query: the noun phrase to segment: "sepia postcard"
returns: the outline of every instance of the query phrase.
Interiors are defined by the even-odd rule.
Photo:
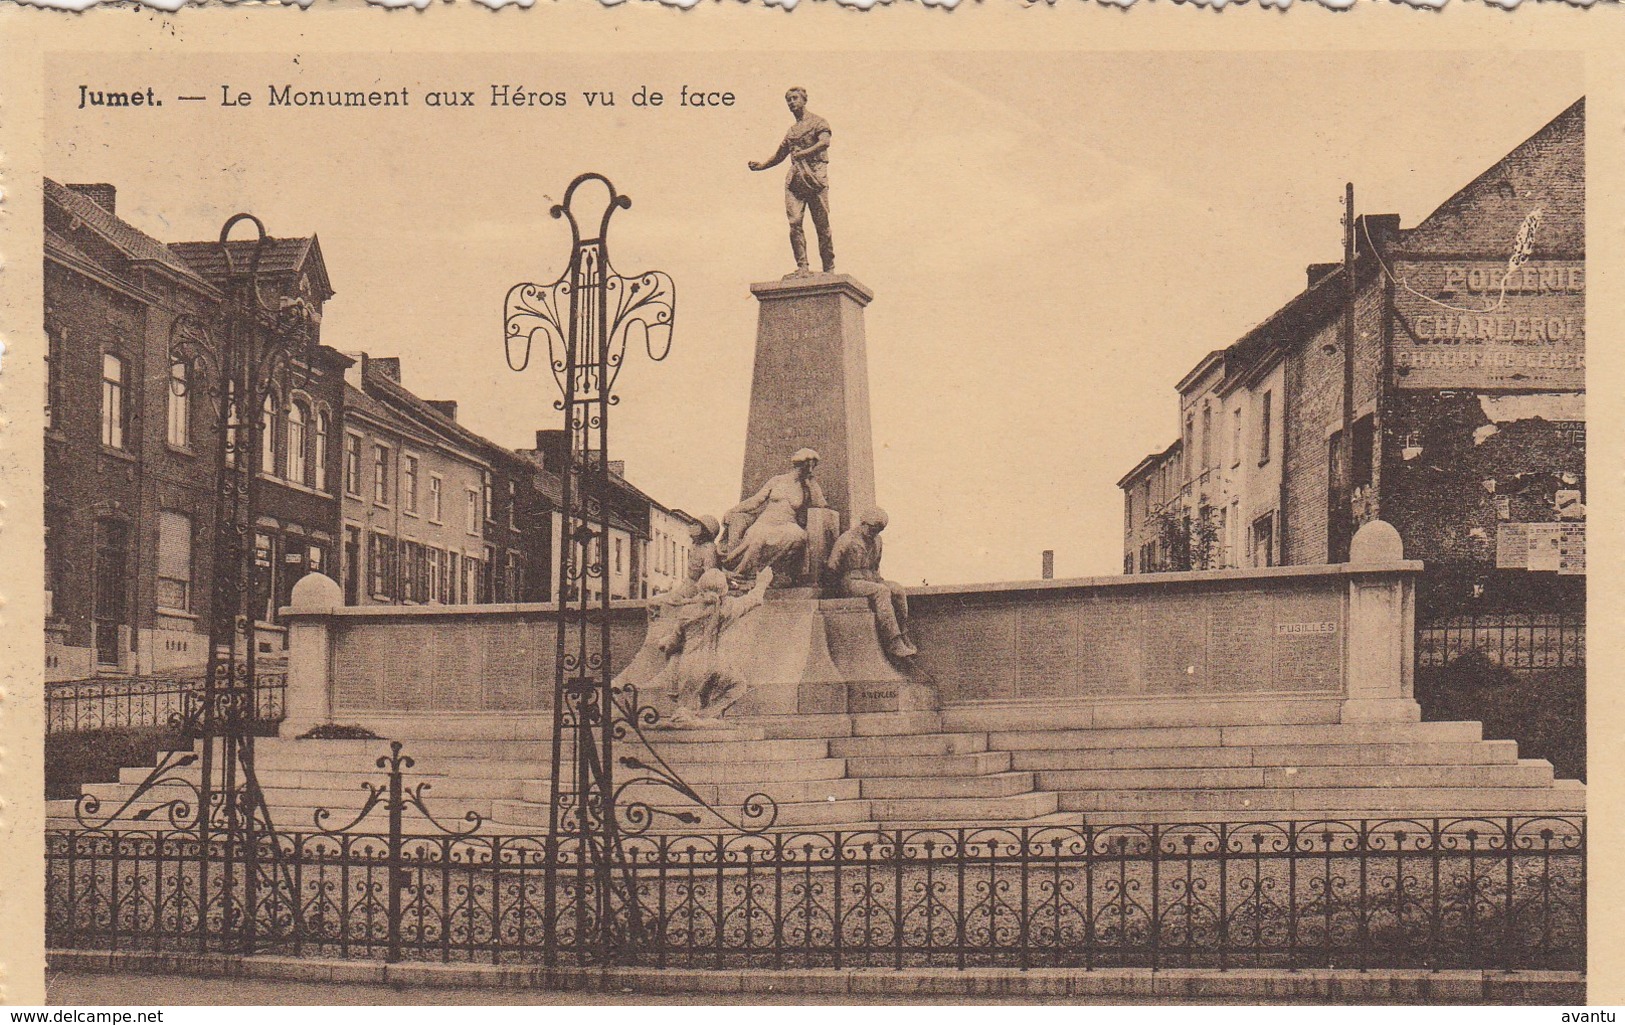
[[[1619,1000],[1619,712],[1605,667],[1619,654],[1621,310],[1625,310],[1625,63],[1616,11],[1550,4],[1202,9],[1141,1],[1127,10],[1082,3],[932,7],[561,5],[520,8],[0,11],[3,599],[3,1000],[24,1005],[917,1002],[1591,1005]]]

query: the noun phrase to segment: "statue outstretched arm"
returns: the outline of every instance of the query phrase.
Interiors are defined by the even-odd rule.
[[[789,140],[785,139],[780,145],[774,154],[767,160],[762,162],[750,161],[748,165],[751,171],[761,171],[769,169],[779,164],[790,155],[790,147]]]

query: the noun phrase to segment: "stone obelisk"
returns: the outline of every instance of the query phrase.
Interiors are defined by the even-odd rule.
[[[754,494],[770,476],[789,470],[792,453],[804,447],[816,450],[822,459],[815,473],[829,505],[840,512],[842,530],[876,500],[863,311],[873,296],[865,286],[849,275],[813,273],[750,285],[760,304],[741,498]]]

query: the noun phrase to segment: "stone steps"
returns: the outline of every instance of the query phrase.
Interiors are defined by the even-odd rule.
[[[1009,771],[1012,755],[1006,751],[984,751],[963,754],[941,755],[893,755],[846,758],[847,774],[860,777],[919,776],[975,776]]]
[[[521,740],[513,739],[477,740],[412,738],[404,740],[402,752],[419,764],[438,758],[467,758],[473,756],[505,760],[550,760],[551,744],[546,740]],[[378,757],[390,754],[390,742],[386,740],[299,740],[280,738],[260,738],[255,744],[256,762],[269,761],[275,765],[292,761],[306,762],[313,757],[363,760],[371,766]]]
[[[688,782],[692,789],[706,802],[724,807],[735,806],[757,793],[767,793],[780,804],[856,800],[865,795],[861,793],[862,781],[844,778],[805,781],[732,783],[725,784]],[[632,798],[674,805],[682,802],[669,789],[658,785],[629,785],[625,794]],[[551,799],[551,784],[547,779],[523,780],[516,795],[518,800],[545,805]]]
[[[908,736],[942,732],[942,714],[934,712],[891,712],[885,713],[830,714],[805,714],[743,717],[738,721],[741,728],[761,731],[769,739],[787,739]]]
[[[751,762],[824,759],[830,757],[830,741],[822,739],[782,739],[732,743],[711,741],[703,742],[667,743],[665,733],[651,734],[649,738],[653,750],[669,763],[686,765],[722,761],[747,761]],[[617,746],[616,751],[638,755],[643,749],[642,745],[626,743]]]
[[[877,799],[899,799],[945,797],[962,798],[1000,798],[1025,794],[1033,790],[1036,783],[1032,772],[1001,772],[982,776],[954,777],[946,787],[943,779],[934,776],[865,778],[852,781],[860,783],[862,797]]]
[[[1014,750],[1013,766],[1018,769],[1108,769],[1154,767],[1340,766],[1359,767],[1517,764],[1518,759],[1515,741],[1483,741],[1475,743],[1435,743],[1363,745],[1298,745],[1120,749],[1078,748],[1066,750],[1044,749]]]
[[[1136,700],[1127,696],[1085,702],[1031,703],[982,703],[953,706],[941,712],[944,730],[969,731],[1087,730],[1281,724],[1339,724],[1342,708],[1341,699],[1283,695],[1277,698],[1230,700],[1215,698],[1199,701],[1181,698]]]
[[[1230,746],[1340,746],[1373,744],[1472,743],[1482,741],[1482,727],[1477,722],[1423,722],[1415,723],[1327,723],[1310,725],[1159,727],[1096,729],[1049,728],[990,730],[989,747],[999,750],[1066,750],[1082,748],[1132,749],[1173,747],[1184,748]]]
[[[846,777],[846,766],[842,759],[813,758],[809,759],[789,759],[769,762],[745,760],[694,761],[681,763],[681,774],[689,783],[760,783],[765,780],[780,781],[795,781],[837,779]]]
[[[1484,787],[1538,787],[1552,783],[1552,768],[1549,762],[1530,760],[1511,765],[1478,765],[1354,767],[1341,766],[1220,768],[1143,768],[1037,771],[1037,786],[1061,792],[1151,790],[1285,788],[1294,789]]]
[[[1030,819],[1060,811],[1058,794],[1041,791],[1033,791],[1012,796],[989,798],[955,797],[935,797],[924,799],[878,799],[870,802],[872,817],[883,824],[911,825],[917,822],[948,819],[990,825]]]
[[[984,733],[931,733],[922,735],[848,738],[835,739],[828,742],[830,755],[849,758],[897,756],[944,755],[978,753],[988,750],[988,735]]]
[[[1584,786],[1554,779],[1548,762],[1519,759],[1513,741],[1484,741],[1479,723],[1316,721],[1325,702],[1282,696],[1278,724],[1259,720],[1265,709],[1259,702],[1183,702],[1183,720],[1151,722],[1150,711],[1172,707],[1156,701],[1043,705],[975,705],[928,713],[758,717],[721,729],[647,731],[651,749],[707,803],[732,818],[755,792],[770,795],[781,809],[777,828],[913,827],[1241,820],[1572,812],[1584,808]],[[546,827],[550,795],[550,716],[401,717],[399,735],[414,762],[405,782],[427,784],[431,810],[451,825],[470,809],[493,820],[487,828],[518,833]],[[362,783],[383,784],[388,774],[375,763],[389,752],[389,740],[306,741],[267,737],[256,744],[258,775],[280,826],[307,830],[316,807],[328,807],[340,821],[367,799]],[[87,786],[109,812],[147,778],[150,768],[126,768],[117,783]],[[688,801],[660,785],[637,785],[623,798],[688,811]],[[689,831],[724,828],[723,822],[696,806],[703,823],[656,826]],[[658,765],[642,744],[626,743],[616,751]],[[71,813],[72,803],[56,802],[54,822]],[[196,764],[175,773],[196,780]],[[149,794],[152,805],[179,792]]]
[[[1349,817],[1415,813],[1420,810],[1442,810],[1448,814],[1575,812],[1584,810],[1584,790],[1554,787],[1323,788],[1172,789],[1105,791],[1065,791],[1058,794],[1061,810],[1085,812],[1091,822],[1102,812],[1132,818],[1151,812],[1170,812],[1193,822],[1243,812],[1269,812],[1280,817],[1320,816]]]

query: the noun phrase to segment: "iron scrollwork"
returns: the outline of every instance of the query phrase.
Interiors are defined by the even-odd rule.
[[[200,396],[214,423],[214,479],[207,657],[201,686],[180,694],[184,707],[170,712],[168,724],[190,749],[168,752],[111,814],[104,814],[100,798],[86,793],[75,804],[75,819],[91,836],[105,833],[116,847],[160,819],[187,840],[178,840],[195,858],[197,878],[189,881],[207,918],[207,900],[218,898],[232,947],[248,952],[256,948],[260,906],[289,883],[288,868],[255,767],[254,732],[262,722],[255,622],[265,597],[256,571],[254,538],[265,411],[309,379],[317,349],[318,308],[310,298],[267,288],[261,265],[271,239],[259,218],[242,212],[225,221],[217,241],[223,269],[220,303],[206,311],[181,310],[170,325],[169,341],[170,388],[178,396]],[[234,242],[230,235],[243,223],[254,229],[252,239]],[[198,943],[209,946],[208,929],[199,929]]]
[[[172,950],[252,932],[296,956],[595,967],[611,963],[688,969],[976,967],[1073,968],[1584,970],[1586,951],[1586,821],[1580,816],[826,830],[654,832],[623,836],[608,869],[615,886],[600,903],[592,860],[594,847],[578,838],[456,830],[407,831],[394,813],[387,832],[288,831],[264,839],[294,871],[252,895],[244,875],[200,877],[200,855],[210,849],[193,832],[57,830],[46,833],[46,942],[55,948]],[[386,760],[398,811],[411,806],[400,774],[411,765],[395,748]]]

